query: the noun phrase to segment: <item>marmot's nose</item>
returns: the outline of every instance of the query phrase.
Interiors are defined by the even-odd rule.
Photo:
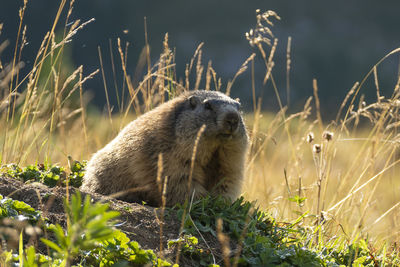
[[[239,116],[238,114],[234,112],[229,112],[225,117],[225,123],[227,127],[228,127],[231,132],[233,132],[238,128],[239,120]]]

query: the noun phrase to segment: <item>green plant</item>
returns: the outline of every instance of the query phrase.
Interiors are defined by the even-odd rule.
[[[10,252],[7,251],[3,253],[6,257],[5,263],[17,267],[34,267],[45,266],[50,267],[63,266],[63,263],[61,259],[53,259],[40,253],[36,253],[35,247],[30,245],[27,249],[23,249],[23,237],[21,232],[19,243],[19,250],[18,255],[14,255]]]
[[[13,254],[13,250],[5,250],[0,255],[0,264],[6,264],[12,266],[69,266],[77,264],[73,266],[112,266],[116,264],[140,266],[147,264],[154,266],[172,266],[172,264],[160,258],[151,250],[143,250],[138,243],[129,239],[125,234],[113,228],[113,221],[120,213],[108,210],[108,205],[99,203],[92,204],[88,195],[83,202],[80,193],[78,192],[72,196],[70,202],[65,201],[65,211],[67,218],[67,226],[64,230],[59,224],[51,225],[46,228],[54,233],[55,240],[41,238],[41,241],[51,249],[51,255],[45,255],[36,252],[35,247],[31,246],[24,249],[23,242],[22,228],[19,233],[19,247],[18,254]],[[7,218],[29,219],[37,221],[40,216],[40,212],[36,211],[24,202],[13,200],[9,198],[3,198],[0,194],[0,219]]]
[[[398,262],[398,254],[386,258],[382,257],[386,254],[385,250],[377,251],[371,250],[366,239],[356,239],[351,242],[344,239],[336,238],[328,242],[324,242],[321,225],[314,228],[301,226],[307,214],[303,215],[291,223],[278,223],[265,213],[258,210],[253,203],[247,202],[240,198],[231,204],[221,197],[207,197],[193,203],[189,212],[184,220],[183,230],[185,234],[182,238],[172,241],[171,245],[182,243],[182,252],[202,266],[210,264],[211,260],[205,252],[191,235],[199,236],[203,238],[208,232],[220,241],[222,249],[227,249],[231,252],[226,260],[233,264],[241,266],[371,266],[384,265],[390,262]],[[185,214],[182,206],[177,206],[179,216]],[[225,243],[221,242],[221,235],[225,236],[231,242]],[[222,220],[222,224],[219,229],[217,220]],[[229,247],[231,245],[237,247]]]
[[[229,250],[233,249],[241,253],[237,255],[233,255],[229,261],[239,263],[244,266],[276,264],[276,265],[286,263],[294,264],[306,262],[312,266],[318,266],[320,260],[314,252],[308,250],[304,253],[304,248],[300,242],[293,242],[294,236],[297,232],[295,225],[285,228],[281,228],[271,217],[255,208],[253,203],[247,202],[240,198],[231,204],[230,202],[221,197],[207,197],[193,203],[189,212],[184,220],[184,232],[195,235],[199,232],[204,233],[211,233],[215,238],[219,234],[225,234],[233,243],[238,244],[236,248],[228,248]],[[222,220],[222,228],[219,230],[223,233],[218,233],[216,223],[217,219]],[[182,216],[184,210],[179,206],[178,216]],[[228,244],[220,244],[224,246],[230,245]]]
[[[143,250],[137,242],[131,240],[122,232],[114,229],[111,222],[120,214],[115,211],[108,211],[108,205],[98,203],[92,204],[88,195],[82,203],[80,194],[78,191],[77,194],[73,195],[70,203],[65,202],[65,210],[68,220],[67,229],[65,230],[58,224],[50,228],[55,234],[57,243],[46,239],[42,239],[43,242],[55,251],[54,258],[61,259],[68,266],[74,260],[80,257],[81,263],[85,266],[111,266],[117,263],[122,263],[133,264],[138,266],[149,263],[153,266],[172,266],[168,262],[156,257],[155,253],[151,250]]]
[[[89,195],[86,197],[83,203],[82,202],[80,193],[78,192],[74,195],[72,195],[71,202],[65,202],[65,212],[68,218],[67,229],[65,230],[58,224],[51,226],[50,229],[55,233],[56,243],[50,240],[43,238],[40,240],[55,251],[56,258],[62,258],[64,263],[69,266],[74,258],[79,255],[80,250],[87,250],[94,249],[99,242],[106,240],[112,236],[114,232],[113,228],[110,226],[111,220],[117,217],[119,213],[115,211],[108,211],[108,205],[99,203],[91,204]]]
[[[212,266],[216,267],[220,265],[211,265],[210,262],[212,262],[212,252],[199,247],[198,244],[198,240],[195,236],[189,235],[183,235],[183,236],[177,239],[168,241],[168,248],[178,248],[182,249],[182,252],[194,262],[201,266]]]
[[[68,177],[69,185],[73,186],[77,188],[81,186],[82,184],[83,177],[85,172],[85,168],[87,164],[87,160],[86,162],[85,160],[81,162],[77,161],[74,161],[71,167],[70,166],[71,172]]]
[[[23,168],[20,167],[16,164],[11,164],[5,165],[0,168],[0,172],[10,177],[14,178],[19,179],[24,182],[39,182],[44,184],[50,187],[53,187],[57,185],[66,186],[67,182],[70,186],[79,187],[82,185],[82,180],[84,175],[85,167],[87,163],[86,161],[78,162],[80,161],[74,161],[70,168],[71,170],[68,176],[64,167],[48,165],[47,164],[29,165]]]
[[[130,266],[130,265],[141,266],[145,264],[150,264],[153,266],[173,266],[170,263],[157,257],[152,250],[143,250],[136,241],[131,241],[125,234],[120,231],[114,231],[113,236],[110,238],[99,243],[97,247],[89,251],[84,252],[85,257],[83,261],[84,265],[89,264],[95,266],[112,266],[117,263],[121,264],[124,263]]]
[[[21,201],[15,200],[12,199],[7,197],[2,197],[4,196],[0,195],[0,219],[7,218],[17,219],[21,221],[25,221],[27,220],[32,223],[36,223],[40,219],[41,215],[40,211],[37,211],[34,209],[29,205]]]

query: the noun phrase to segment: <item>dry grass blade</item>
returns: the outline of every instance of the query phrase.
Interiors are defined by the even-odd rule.
[[[266,66],[267,70],[265,75],[264,77],[263,84],[265,85],[270,78],[272,71],[272,70],[275,65],[274,60],[273,62],[273,57],[275,53],[278,42],[278,39],[275,38],[274,41],[274,43],[271,49],[269,57],[267,62],[264,59]],[[262,51],[262,49],[259,50]]]
[[[188,183],[188,192],[192,194],[192,201],[196,192],[192,189],[192,183],[194,167],[197,152],[197,148],[200,141],[200,139],[204,132],[206,128],[206,125],[203,125],[199,130],[196,137],[193,149],[191,160],[190,171],[187,183]],[[180,229],[180,233],[182,233],[184,225],[184,222],[186,218],[186,214],[191,211],[190,210],[190,206],[188,211],[187,206],[187,202],[188,204],[189,200],[190,195],[188,193],[187,197],[187,201],[185,201],[184,210],[182,217],[181,225]],[[181,250],[181,243],[179,243],[178,246],[177,253],[175,261],[177,263],[179,262]]]
[[[98,53],[100,64],[100,65],[102,76],[103,83],[106,97],[107,106],[108,114],[110,122],[110,125],[112,125],[112,117],[111,113],[112,113],[111,107],[108,94],[108,89],[106,79],[106,77],[104,73],[104,69],[102,55],[100,46],[98,46]]]
[[[400,207],[400,202],[397,203],[390,208],[385,212],[378,218],[371,224],[373,225],[369,225],[366,230],[371,228],[375,225],[377,224],[385,217],[394,210],[398,207]]]
[[[168,176],[165,176],[164,180],[162,183],[161,179],[163,171],[163,157],[161,153],[160,153],[158,157],[157,170],[157,177],[156,179],[159,190],[159,191],[161,198],[161,209],[159,221],[160,229],[160,239],[159,252],[161,257],[163,257],[163,236],[164,216],[166,204],[166,197],[168,181]],[[157,218],[157,213],[156,216]]]
[[[228,82],[226,91],[226,95],[228,95],[229,97],[231,90],[232,86],[234,83],[237,77],[239,76],[247,70],[249,62],[251,61],[252,62],[254,61],[254,57],[257,55],[253,53],[250,57],[249,56],[241,66],[234,76],[234,78],[230,81]]]
[[[188,179],[188,192],[192,192],[192,184],[193,174],[196,157],[198,145],[200,141],[200,139],[204,132],[206,128],[206,125],[203,125],[199,130],[196,137],[193,149],[193,151],[191,159],[190,171]],[[188,196],[189,198],[189,195]]]
[[[231,266],[230,261],[230,255],[231,251],[229,243],[229,237],[224,234],[223,231],[223,222],[221,218],[218,218],[217,221],[217,236],[218,240],[220,243],[223,257],[224,265],[225,266]]]
[[[323,124],[320,109],[320,102],[318,94],[318,89],[317,80],[315,79],[313,79],[313,91],[315,102],[317,114],[317,115],[318,122],[321,132],[323,128]]]
[[[288,38],[286,56],[286,88],[287,104],[289,107],[290,103],[290,79],[291,61],[291,55],[290,57],[291,50],[291,46],[292,38],[289,36]]]
[[[351,96],[353,95],[356,89],[359,85],[359,82],[356,82],[346,95],[343,102],[342,103],[337,114],[336,119],[336,125],[339,121],[339,119],[343,109]]]
[[[342,204],[351,197],[366,186],[377,178],[381,175],[387,171],[392,168],[399,163],[400,163],[400,160],[397,160],[388,166],[372,177],[366,182],[361,185],[354,190],[353,190],[349,193],[341,200],[327,210],[327,212],[329,212],[335,209],[340,205]]]
[[[358,86],[353,95],[353,97],[351,101],[350,102],[350,106],[352,106],[354,104],[356,97],[364,84],[369,76],[373,73],[375,68],[377,67],[389,57],[397,53],[400,53],[400,47],[393,50],[387,54],[376,63],[373,67],[365,76],[361,82]],[[348,109],[345,116],[344,121],[346,121],[347,117],[348,117],[351,110],[349,109]],[[396,92],[397,91],[399,87],[396,85],[394,92]]]

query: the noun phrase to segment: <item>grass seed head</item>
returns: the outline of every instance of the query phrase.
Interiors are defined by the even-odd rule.
[[[324,131],[322,136],[324,140],[329,141],[331,141],[333,138],[333,133],[328,131]]]
[[[322,145],[320,144],[314,144],[313,147],[313,152],[316,154],[320,153],[322,149]]]
[[[314,140],[314,133],[313,132],[309,132],[307,135],[306,139],[307,143],[312,143]]]

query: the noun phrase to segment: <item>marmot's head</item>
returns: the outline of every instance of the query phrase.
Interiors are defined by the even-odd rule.
[[[199,90],[197,91],[193,91],[182,96],[183,100],[182,101],[180,110],[177,114],[176,121],[176,134],[178,138],[187,138],[196,136],[203,124],[206,127],[202,137],[209,138],[217,138],[222,140],[243,139],[247,139],[247,134],[240,111],[240,103],[220,92]]]

